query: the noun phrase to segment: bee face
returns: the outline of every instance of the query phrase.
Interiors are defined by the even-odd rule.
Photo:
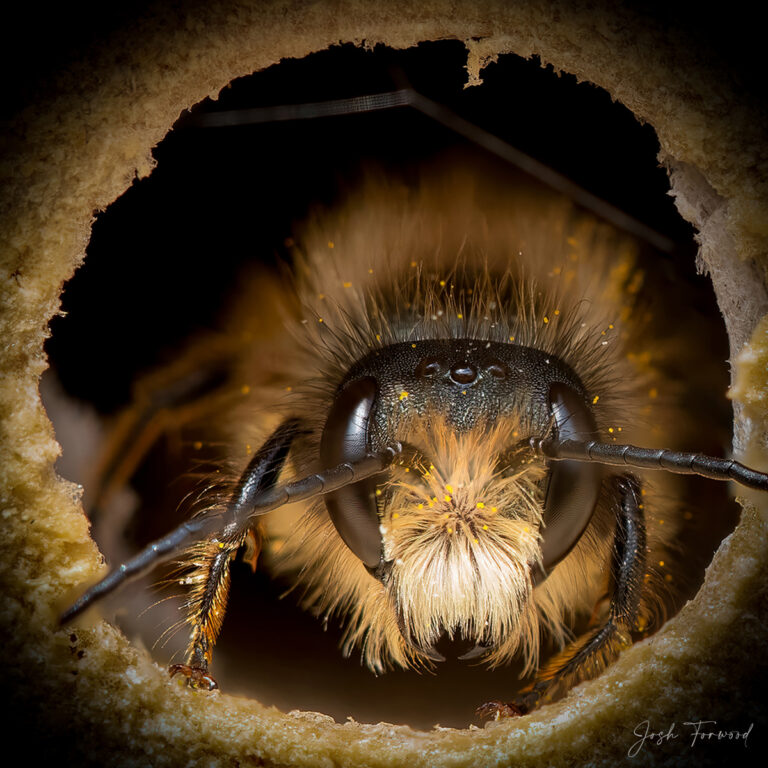
[[[394,344],[367,355],[348,373],[324,430],[322,455],[326,462],[354,459],[366,450],[400,442],[411,452],[382,490],[369,481],[328,497],[326,502],[332,521],[347,545],[386,586],[404,642],[432,660],[440,657],[433,647],[441,635],[476,640],[478,648],[497,650],[502,645],[507,656],[531,641],[522,630],[531,626],[529,599],[535,575],[541,571],[541,530],[564,510],[554,508],[558,503],[543,464],[532,457],[526,438],[547,432],[553,424],[553,392],[563,388],[591,423],[581,382],[567,365],[554,356],[532,348],[479,339],[437,339]],[[570,524],[565,545],[555,556],[560,560],[576,541],[594,511],[597,480],[593,467],[577,470],[594,488]],[[570,494],[576,484],[560,478]],[[361,530],[361,518],[368,521],[367,530]],[[568,412],[566,422],[581,414]]]
[[[531,623],[531,564],[539,561],[546,467],[529,456],[514,456],[508,449],[508,436],[526,429],[511,413],[492,425],[484,423],[462,432],[452,431],[448,420],[434,417],[427,424],[417,419],[410,430],[421,458],[409,466],[396,467],[385,489],[381,506],[383,557],[386,569],[385,586],[404,640],[429,658],[440,658],[434,649],[442,637],[457,639],[490,654],[503,646],[505,654],[513,654],[530,639],[522,636]]]

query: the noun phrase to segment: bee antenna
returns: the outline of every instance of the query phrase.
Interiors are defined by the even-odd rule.
[[[529,439],[530,445],[535,453],[555,461],[568,460],[668,471],[680,474],[693,474],[721,481],[732,480],[747,487],[768,492],[768,475],[748,467],[732,459],[721,459],[697,453],[680,452],[663,449],[650,449],[633,446],[594,441],[560,440],[553,438],[534,438]]]
[[[325,471],[307,476],[293,482],[264,491],[253,498],[239,489],[225,508],[209,511],[187,520],[164,536],[150,543],[136,555],[120,565],[82,595],[60,618],[60,624],[65,624],[92,604],[108,594],[124,583],[145,574],[157,565],[172,558],[185,549],[206,539],[215,537],[232,526],[245,526],[249,520],[287,504],[331,492],[379,473],[385,469],[402,450],[401,443],[395,443],[377,452],[369,453],[359,459],[342,463]]]

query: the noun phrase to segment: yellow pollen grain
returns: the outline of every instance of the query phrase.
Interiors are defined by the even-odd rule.
[[[243,385],[240,390],[243,395],[245,395],[249,394],[250,390],[250,386],[248,385]]]
[[[622,427],[618,427],[617,430],[619,432],[621,432],[622,431]]]
[[[381,489],[379,489],[377,488],[375,492],[376,496],[380,496],[382,493]]]
[[[593,404],[595,404],[597,403],[599,399],[599,395],[595,395],[592,401]]]
[[[285,389],[286,392],[291,392],[293,388],[291,387],[293,386],[287,386]]]
[[[350,288],[352,285],[352,283],[348,281],[343,283],[343,287],[346,288]]]
[[[658,395],[658,388],[654,387],[650,389],[648,394],[651,399],[656,398]]]
[[[445,519],[449,519],[450,516],[449,513],[444,513],[443,518]]]
[[[466,396],[467,392],[466,390],[462,390],[461,394]]]
[[[417,506],[417,509],[422,509],[424,508],[424,504],[423,503],[419,503]]]
[[[661,560],[659,562],[659,566],[663,567],[665,565],[665,561]]]
[[[245,448],[247,456],[248,454],[249,456],[252,452],[252,447],[250,444],[246,444]]]
[[[410,472],[410,468],[406,467],[405,467],[404,471],[406,472]]]
[[[614,428],[613,427],[609,427],[608,430],[609,433],[613,433],[614,432]]]
[[[406,391],[402,391],[399,396],[399,400],[401,401],[405,399],[409,396],[409,393]]]
[[[479,544],[479,539],[475,538],[473,540],[474,545],[475,544]]]
[[[554,315],[557,316],[559,316],[560,312],[559,308],[554,311]]]
[[[442,287],[444,287],[446,284],[445,280],[441,280],[440,282],[439,280],[439,285]]]
[[[376,334],[376,339],[377,341],[381,341],[381,336],[380,334]]]
[[[549,323],[549,319],[548,316],[544,316],[543,321],[545,324]]]
[[[644,510],[644,505],[642,504],[638,504],[638,509],[642,510],[643,508]],[[663,520],[658,521],[661,523],[663,523]]]
[[[609,330],[613,330],[614,328],[614,324],[609,324],[608,327]]]
[[[417,266],[417,262],[416,261],[412,261],[410,264],[411,267],[415,267]]]
[[[324,321],[323,318],[318,318],[318,322],[321,323],[325,322]]]
[[[457,318],[459,319],[463,319],[463,314],[461,313],[457,313]]]
[[[414,343],[412,343],[411,346],[412,348],[416,348],[417,345]]]
[[[369,268],[368,270],[368,274],[373,274],[373,269]]]
[[[515,341],[515,337],[513,336],[509,336],[509,340],[510,342],[514,342]]]
[[[199,450],[202,449],[203,443],[200,441],[195,441],[193,444],[193,446],[195,450]]]
[[[334,248],[334,244],[335,245],[333,241],[328,241],[328,248],[330,249]]]
[[[527,526],[526,525],[523,529],[523,530],[525,533],[529,533],[530,532],[530,528]]]
[[[444,501],[447,502],[451,502],[452,500],[451,496],[447,494],[444,497]]]
[[[449,493],[453,493],[454,488],[450,485],[445,485],[446,489]]]
[[[495,507],[491,507],[491,511],[494,513],[498,512],[497,511],[497,507],[493,506]]]
[[[450,535],[451,534],[454,532],[453,528],[449,527],[448,526],[447,531]]]
[[[224,543],[220,542],[218,544],[218,548],[221,549],[225,548],[224,547]]]
[[[485,507],[485,504],[482,502],[478,502],[477,504],[477,508],[482,509],[486,508]]]
[[[392,517],[394,518],[392,519],[398,519],[400,517],[399,513],[393,513]]]
[[[482,530],[488,530],[488,525],[486,524],[487,525],[483,525]]]

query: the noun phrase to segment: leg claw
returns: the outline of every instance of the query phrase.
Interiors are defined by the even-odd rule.
[[[187,678],[187,685],[193,688],[211,691],[219,687],[215,679],[204,669],[183,664],[174,664],[169,667],[169,674],[171,678],[180,673]]]
[[[485,703],[476,709],[476,716],[483,719],[493,718],[495,720],[511,717],[518,717],[527,714],[527,708],[518,704],[512,702],[490,701]]]

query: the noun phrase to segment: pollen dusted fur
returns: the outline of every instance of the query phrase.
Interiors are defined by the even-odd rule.
[[[530,346],[559,358],[576,372],[589,396],[601,440],[609,440],[621,428],[621,442],[674,446],[682,418],[674,414],[671,389],[643,351],[671,349],[670,343],[651,338],[634,313],[642,278],[631,242],[560,204],[478,187],[461,175],[428,179],[416,191],[391,182],[369,181],[333,213],[317,211],[297,234],[293,277],[280,282],[257,275],[234,317],[232,333],[245,340],[237,374],[251,391],[231,420],[234,446],[257,445],[287,416],[298,417],[309,430],[295,441],[281,482],[324,469],[317,458],[324,422],[346,372],[361,358],[388,345],[432,339],[472,339]],[[504,418],[480,411],[464,431],[450,430],[439,413],[414,413],[405,387],[387,421],[393,435],[422,451],[429,465],[404,456],[377,490],[384,554],[393,564],[386,584],[374,578],[336,533],[322,500],[289,505],[261,519],[266,537],[263,556],[270,570],[289,579],[306,609],[344,622],[344,653],[361,652],[364,662],[377,674],[392,666],[431,667],[433,662],[417,650],[433,643],[441,633],[481,637],[488,650],[480,660],[494,667],[521,654],[527,673],[538,668],[540,642],[549,637],[561,648],[574,639],[574,620],[591,615],[610,588],[610,567],[615,514],[605,486],[584,536],[541,585],[533,589],[526,564],[538,556],[546,464],[529,456],[505,469],[499,456],[512,445],[547,431],[548,425],[534,424],[523,406]],[[648,563],[662,561],[676,529],[675,510],[666,508],[663,527],[648,516]],[[651,484],[644,479],[644,507],[663,506],[676,481],[655,476]],[[648,625],[660,602],[656,573],[649,571],[642,592],[641,623]],[[611,637],[606,644],[603,663],[609,663],[627,639]],[[601,670],[584,668],[571,683]]]

